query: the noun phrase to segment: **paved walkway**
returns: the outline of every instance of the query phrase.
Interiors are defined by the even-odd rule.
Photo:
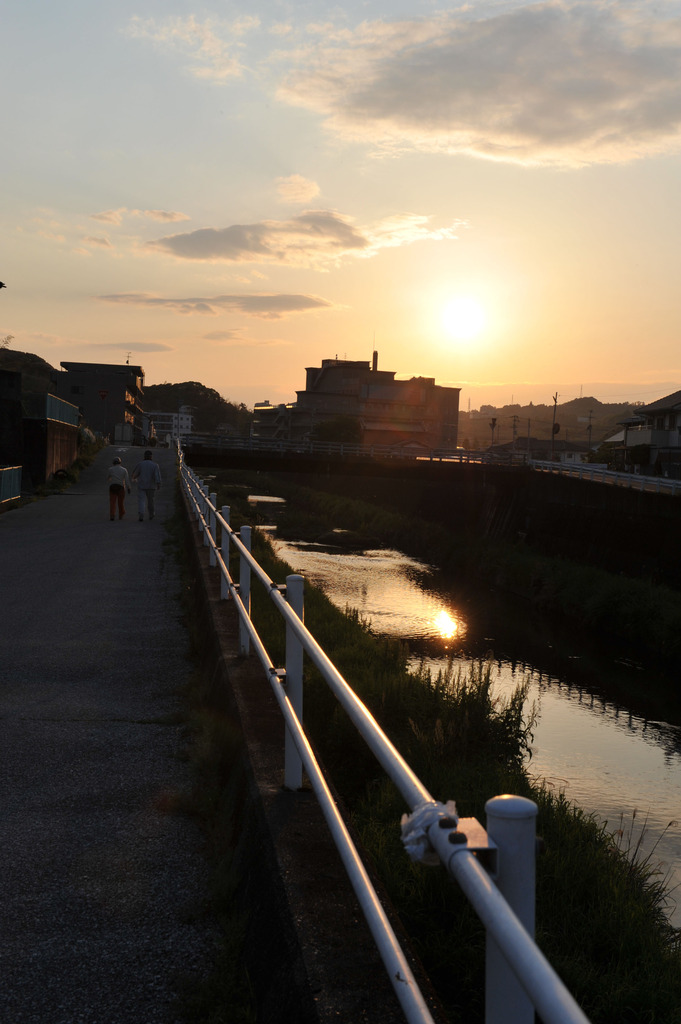
[[[177,976],[203,973],[213,939],[208,922],[195,914],[207,892],[200,836],[188,819],[167,812],[174,794],[188,785],[188,770],[180,755],[183,743],[178,690],[190,673],[187,636],[179,621],[177,572],[163,523],[174,503],[174,452],[156,452],[164,480],[154,521],[138,522],[134,484],[124,521],[109,522],[106,470],[117,453],[129,472],[144,453],[138,448],[108,447],[67,492],[0,515],[0,591],[2,598],[0,649],[0,1021],[16,1024],[167,1024],[177,1019],[172,1007]]]

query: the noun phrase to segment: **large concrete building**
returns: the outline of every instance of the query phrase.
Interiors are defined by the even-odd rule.
[[[398,447],[417,446],[430,450],[456,448],[457,440],[460,389],[436,385],[434,378],[414,377],[407,380],[395,380],[395,371],[378,370],[378,353],[374,351],[372,362],[331,359],[322,360],[321,367],[306,367],[306,388],[298,392],[296,403],[274,406],[268,402],[256,403],[254,411],[253,437],[296,440],[311,437],[319,424],[348,417],[359,421],[362,444]]]
[[[95,433],[123,443],[144,444],[143,407],[144,372],[143,367],[125,364],[108,364],[77,362],[60,362],[64,372],[57,375],[57,386],[61,397],[78,406],[85,424]]]

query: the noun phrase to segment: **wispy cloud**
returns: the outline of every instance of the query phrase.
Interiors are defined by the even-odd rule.
[[[352,257],[370,258],[383,248],[405,245],[424,240],[454,239],[461,222],[442,228],[429,227],[430,218],[422,215],[402,214],[363,228],[356,227],[351,219],[331,210],[307,211],[286,221],[268,220],[246,225],[233,225],[222,229],[208,228],[161,238],[147,243],[148,247],[186,260],[271,263],[300,267],[322,269]]]
[[[134,305],[157,309],[161,308],[180,314],[216,315],[228,311],[250,316],[273,320],[294,314],[304,313],[333,307],[333,303],[316,296],[297,294],[282,294],[222,295],[206,297],[169,298],[143,293],[120,293],[99,296],[99,300],[110,303]]]
[[[305,178],[300,175],[296,174],[288,177],[284,177],[278,178],[276,183],[278,194],[283,201],[302,204],[308,203],[319,195],[320,191],[319,185],[315,182]]]
[[[268,348],[288,346],[292,343],[280,338],[255,340],[246,336],[240,329],[210,332],[203,335],[203,339],[211,342],[222,347],[239,348]]]
[[[172,17],[161,19],[132,17],[126,32],[134,38],[151,40],[158,47],[168,51],[182,54],[188,61],[188,69],[194,76],[218,82],[242,76],[244,69],[238,55],[242,38],[260,26],[259,18],[255,16],[244,16],[228,22],[223,19],[207,19],[202,21],[192,15],[188,17]]]
[[[681,148],[681,18],[661,15],[662,5],[625,5],[608,0],[571,3],[560,0],[520,7],[486,17],[474,9],[415,21],[363,23],[353,31],[316,26],[305,46],[285,56],[296,63],[283,80],[278,96],[284,101],[320,112],[331,132],[392,151],[407,149],[463,154],[523,164],[577,166],[593,163],[623,161]]]
[[[191,219],[188,215],[175,211],[129,209],[125,207],[104,211],[90,215],[90,218],[98,221],[115,225],[120,225],[126,216],[133,217],[141,217],[158,221],[163,223],[184,221]]]
[[[127,341],[117,342],[86,343],[87,347],[119,350],[140,352],[175,351],[175,346],[160,342],[144,341],[135,340],[134,342]]]
[[[106,248],[110,248],[112,244],[110,240],[106,237],[86,236],[82,238],[82,242],[89,245]]]

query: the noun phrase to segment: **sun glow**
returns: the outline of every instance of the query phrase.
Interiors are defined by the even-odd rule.
[[[461,340],[471,340],[477,337],[485,327],[486,317],[484,309],[478,300],[469,296],[459,296],[448,302],[442,313],[442,323],[448,333],[455,338]]]
[[[451,639],[457,635],[459,631],[459,623],[443,608],[434,619],[434,624],[441,638],[446,639]]]

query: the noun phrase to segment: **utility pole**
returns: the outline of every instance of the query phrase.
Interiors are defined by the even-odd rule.
[[[554,406],[553,413],[552,431],[551,438],[551,461],[555,460],[554,459],[555,438],[556,428],[556,414],[558,394],[557,392],[553,397]]]
[[[513,450],[516,451],[517,427],[519,416],[513,413],[512,417],[512,432]]]
[[[588,437],[588,442],[589,448],[591,448],[592,438],[592,424],[593,410],[589,410],[589,415],[587,431]]]

